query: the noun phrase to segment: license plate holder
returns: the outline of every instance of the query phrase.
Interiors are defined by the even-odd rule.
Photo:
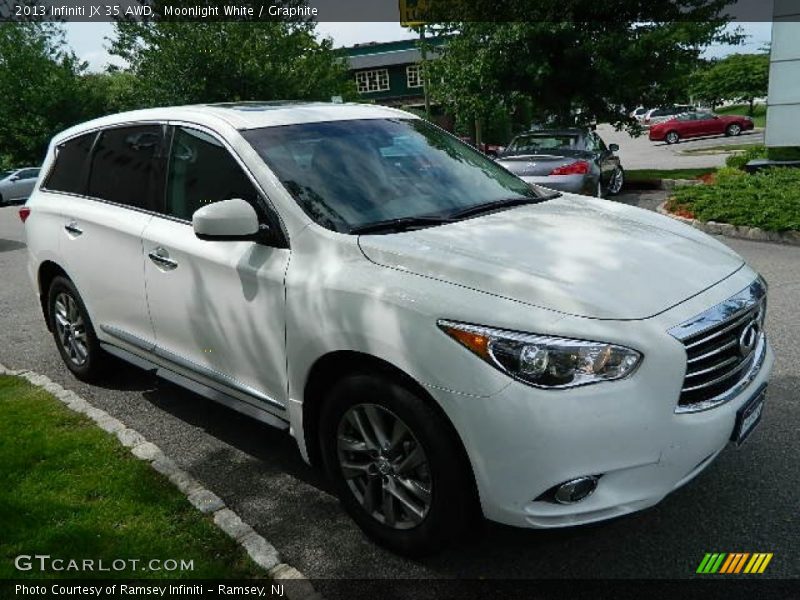
[[[737,446],[741,446],[747,439],[760,422],[762,417],[766,394],[766,385],[763,385],[737,412],[735,425],[730,439],[735,442]]]

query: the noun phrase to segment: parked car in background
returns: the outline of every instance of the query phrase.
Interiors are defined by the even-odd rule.
[[[643,116],[642,123],[646,126],[650,126],[669,119],[681,113],[693,111],[694,107],[687,105],[673,105],[675,106],[651,109]]]
[[[640,106],[635,109],[629,113],[629,116],[641,122],[648,111],[648,109],[642,106]]]
[[[676,116],[668,120],[652,126],[649,131],[649,140],[654,141],[664,141],[669,144],[674,144],[685,138],[717,135],[738,136],[743,131],[753,130],[754,126],[752,119],[746,116],[732,115],[721,116],[708,112],[688,112]]]
[[[607,146],[596,132],[586,129],[575,128],[555,130],[536,130],[516,136],[498,157],[498,163],[527,182],[562,191],[601,197],[620,193],[624,183],[624,171],[619,158],[615,153],[619,148],[615,143]]]
[[[39,167],[27,167],[5,171],[0,171],[0,205],[23,202],[30,196],[40,171]]]

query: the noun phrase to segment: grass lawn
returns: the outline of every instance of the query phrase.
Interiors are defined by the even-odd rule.
[[[718,170],[713,183],[676,189],[668,207],[671,212],[705,221],[713,221],[741,226],[757,227],[770,231],[800,230],[800,169],[779,168],[763,171],[750,175],[732,167]]]
[[[763,147],[763,143],[753,142],[755,143],[746,143],[709,146],[684,150],[683,153],[688,154],[702,154],[712,152],[722,152],[743,151],[758,147]]]
[[[715,109],[714,113],[721,115],[741,115],[746,116],[748,115],[749,105],[734,105]],[[752,117],[755,127],[763,128],[766,124],[766,105],[762,104],[756,104],[754,108],[754,113]]]
[[[87,418],[70,411],[48,393],[17,377],[0,376],[0,579],[17,578],[108,577],[177,578],[259,577],[264,575],[237,544],[214,526],[210,518],[196,510],[173,485],[144,462],[136,459],[113,436],[99,429]],[[130,564],[122,571],[101,572],[15,570],[14,557],[21,555],[42,555],[68,559],[102,559],[107,568],[114,559],[140,559],[134,570]],[[194,571],[145,570],[150,559],[193,560]]]
[[[714,172],[716,168],[696,168],[692,169],[682,169],[664,170],[654,169],[632,170],[625,170],[626,179],[630,182],[639,181],[649,181],[659,179],[693,179],[706,174]]]

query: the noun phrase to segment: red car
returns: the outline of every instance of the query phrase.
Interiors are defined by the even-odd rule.
[[[674,144],[685,138],[716,135],[738,136],[742,131],[752,130],[754,126],[753,120],[746,116],[732,115],[722,116],[707,112],[689,112],[680,114],[669,120],[653,125],[649,131],[649,140],[654,141],[665,141],[669,144]]]

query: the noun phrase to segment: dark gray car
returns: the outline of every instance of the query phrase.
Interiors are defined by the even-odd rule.
[[[619,158],[615,153],[619,149],[616,144],[606,145],[594,131],[573,128],[530,131],[515,137],[497,159],[501,165],[527,182],[566,192],[597,196],[615,195],[621,191],[624,183],[624,172]]]
[[[30,195],[34,187],[40,171],[39,167],[27,167],[25,168],[4,171],[0,171],[0,205],[26,201]]]

